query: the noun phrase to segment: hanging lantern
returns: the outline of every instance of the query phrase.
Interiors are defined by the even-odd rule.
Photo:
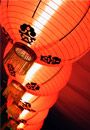
[[[41,122],[36,125],[29,125],[27,124],[24,128],[24,125],[20,123],[17,127],[17,130],[30,130],[28,129],[33,130],[40,130],[43,124],[43,121]]]
[[[21,109],[19,107],[14,104],[12,104],[12,105],[8,107],[8,112],[11,117],[12,117],[12,121],[13,123],[19,125],[17,124],[24,123],[26,125],[30,125],[37,124],[42,121],[44,120],[48,113],[48,109],[45,110],[37,113],[35,112],[30,112],[26,110],[25,110],[21,112]]]
[[[31,113],[25,110],[19,115],[18,121],[22,122],[20,121],[24,120],[26,121],[26,123],[25,125],[29,124],[28,125],[30,124],[31,125],[37,124],[36,125],[45,119],[48,113],[49,109],[46,109],[40,112],[38,112],[32,115],[32,113],[30,114]],[[30,116],[31,115],[33,116]]]
[[[15,43],[13,47],[12,48],[5,57],[4,62],[5,67],[6,71],[10,76],[15,77],[16,77],[17,72],[19,75],[25,75],[28,70],[33,63],[36,58],[36,55],[33,50],[26,46],[26,45],[19,43]]]
[[[8,95],[12,95],[11,96],[14,100],[14,102],[18,102],[21,98],[25,92],[25,88],[18,82],[14,80],[9,84],[8,85],[4,91],[3,94],[7,99]]]
[[[50,94],[50,96],[36,96],[29,93],[25,92],[25,88],[18,82],[14,80],[10,83],[9,83],[7,87],[3,93],[3,94],[7,99],[9,94],[10,98],[8,99],[10,103],[10,101],[11,97],[15,104],[16,103],[20,108],[25,109],[30,111],[34,111],[36,112],[44,110],[51,107],[57,99],[58,95],[58,93],[54,93],[56,94],[52,95],[52,99]],[[11,104],[7,105],[10,106],[10,105]]]
[[[22,111],[21,110],[17,105],[13,104],[10,106],[9,105],[7,110],[10,116],[11,115],[16,121],[17,119],[19,116],[19,115]]]
[[[55,73],[54,72],[53,76],[48,79],[49,80],[43,81],[40,85],[40,82],[38,85],[39,80],[39,79],[43,77],[41,74],[40,77],[36,79],[35,75],[33,79],[34,80],[35,78],[35,84],[31,84],[33,83],[31,81],[32,77],[29,82],[29,77],[28,79],[29,75],[31,78],[30,74],[30,71],[31,73],[33,69],[33,65],[32,67],[25,77],[25,78],[22,84],[23,84],[23,85],[27,91],[28,92],[35,95],[42,96],[46,96],[51,95],[55,93],[56,93],[61,90],[63,86],[65,86],[67,82],[69,79],[71,73],[72,67],[72,65],[67,63],[65,64],[64,65],[64,66]],[[36,74],[40,73],[40,70],[37,70],[35,74],[38,73]],[[34,89],[38,86],[39,86],[39,89]]]
[[[20,101],[18,102],[18,106],[30,111],[36,111],[37,112],[42,111],[48,108],[49,108],[54,104],[57,99],[58,95],[58,93],[57,93],[53,95],[52,94],[52,99],[51,96],[35,96],[31,94],[26,92],[22,97]]]
[[[60,0],[56,1],[57,0],[49,0],[47,1],[43,0],[39,2],[39,1],[35,0],[25,1],[23,0],[19,1],[9,0],[8,2],[2,1],[1,2],[2,22],[2,24],[15,42],[21,42],[28,45],[29,46],[34,50],[38,57],[36,61],[43,65],[43,61],[41,60],[41,56],[47,56],[51,55],[51,57],[57,57],[57,58],[62,60],[62,62],[69,61],[74,61],[78,59],[88,51],[90,47],[90,42],[89,44],[90,36],[89,38],[90,33],[89,24],[90,19],[89,14],[90,2],[87,0],[80,2],[82,1],[78,1],[72,0],[73,1],[63,0],[65,1]]]
[[[14,120],[18,121],[20,119],[20,120],[23,119],[24,121],[25,117],[24,113],[25,114],[28,113],[28,116],[26,118],[31,118],[35,115],[38,114],[34,111],[31,111],[31,112],[27,110],[25,110],[18,106],[14,103],[13,103],[9,106],[8,107],[7,111],[9,115],[13,117]],[[18,117],[20,116],[21,118]],[[23,112],[24,114],[22,114]],[[24,119],[23,118],[24,116]]]

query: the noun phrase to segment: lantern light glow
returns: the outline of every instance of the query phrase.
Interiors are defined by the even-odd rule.
[[[58,0],[58,2],[57,0],[58,5],[54,2],[56,2],[56,0],[52,0],[54,1],[50,1],[46,4],[45,8],[41,14],[32,25],[33,27],[34,25],[37,35],[38,36],[40,32],[41,32],[45,25],[49,20],[52,16],[53,14],[54,16],[55,11],[58,10],[58,9],[63,2],[62,0]],[[38,28],[39,28],[39,29],[38,30]]]

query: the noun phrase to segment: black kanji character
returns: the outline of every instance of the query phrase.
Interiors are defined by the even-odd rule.
[[[33,28],[31,26],[30,28],[30,33],[31,31],[30,35],[34,37],[35,35],[36,37],[36,34]]]
[[[14,76],[15,78],[15,74],[16,74],[14,70],[14,68],[12,64],[7,64],[8,70],[10,72],[11,76]]]
[[[31,82],[31,84],[29,83],[26,84],[26,86],[28,89],[35,90],[39,90],[41,88],[36,84],[38,83],[35,83]]]
[[[48,64],[59,64],[61,61],[61,59],[57,57],[53,57],[50,55],[46,56],[42,56],[42,54],[40,60],[42,60],[44,62]]]
[[[52,57],[52,64],[60,64],[61,60],[60,58],[56,57]]]
[[[20,26],[21,31],[20,29],[19,31],[21,36],[23,41],[24,41],[30,44],[37,39],[33,38],[37,35],[36,34],[34,30],[34,28],[33,28],[29,25],[24,23],[24,24]]]
[[[31,89],[31,87],[30,83],[27,83],[26,86],[28,89]]]
[[[51,55],[47,56],[42,56],[41,54],[41,59],[40,60],[44,61],[46,63],[50,64],[51,60]]]
[[[41,88],[38,86],[34,89],[39,90]]]
[[[24,102],[24,109],[30,110],[31,106],[31,104],[27,102]]]
[[[35,88],[37,84],[32,82],[31,83],[31,89],[34,90],[35,90]]]

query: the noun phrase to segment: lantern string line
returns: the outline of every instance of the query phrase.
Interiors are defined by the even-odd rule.
[[[37,10],[42,0],[40,0],[37,6],[36,7],[36,8],[32,16],[32,19],[34,17]]]

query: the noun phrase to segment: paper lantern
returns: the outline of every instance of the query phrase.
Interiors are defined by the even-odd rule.
[[[25,127],[24,123],[20,123],[17,128],[17,124],[19,124],[14,120],[11,118],[9,120],[9,124],[8,122],[9,126],[7,127],[11,128],[12,126],[13,128],[13,130],[17,130],[15,129],[20,130],[29,130],[27,129],[36,130],[40,130],[41,126],[42,128],[43,122],[44,121],[42,121],[36,125],[33,125],[27,124]],[[13,127],[13,126],[14,126],[15,127]]]
[[[27,73],[25,78],[23,82],[21,82],[26,91],[37,96],[48,96],[56,93],[60,90],[61,90],[64,85],[65,87],[65,85],[69,79],[71,73],[72,67],[72,65],[68,63],[65,64],[60,70],[58,67],[57,70],[53,70],[53,71],[52,73],[52,69],[56,69],[56,68],[52,68],[50,71],[50,68],[42,66],[40,70],[40,68],[36,68],[38,69],[34,68],[37,67],[37,64],[34,63],[34,64],[28,73]],[[46,75],[47,77],[47,81],[46,78],[45,79],[42,77],[46,77],[42,74],[44,73],[48,75]],[[32,70],[34,70],[35,69],[37,70],[35,70],[32,74]],[[50,77],[49,74],[49,73],[51,73]],[[44,69],[45,67],[45,71]],[[37,88],[38,86],[38,90]]]
[[[8,110],[7,108],[9,116],[9,120],[11,116],[12,123],[13,122],[16,122],[17,125],[21,123],[24,123],[24,125],[32,125],[37,124],[42,121],[44,120],[48,113],[48,109],[46,109],[40,112],[31,112],[27,110],[21,111],[21,109],[17,106],[14,104],[10,105],[12,106],[8,106]]]
[[[76,60],[87,52],[90,47],[90,42],[89,44],[90,36],[89,38],[90,32],[89,24],[90,22],[89,11],[90,3],[88,0],[82,1],[77,1],[73,0],[73,1],[64,0],[64,1],[60,0],[56,1],[56,0],[41,1],[39,2],[36,0],[25,1],[21,0],[21,1],[16,0],[18,1],[9,0],[9,2],[1,1],[2,22],[2,24],[9,33],[14,41],[15,42],[21,42],[25,44],[28,44],[36,53],[38,57],[37,60],[40,64],[44,64],[43,63],[40,59],[41,56],[46,56],[50,55],[53,57],[57,57],[61,59],[63,63],[64,62],[68,60],[70,61],[74,61]]]
[[[46,109],[51,107],[55,102],[57,100],[58,94],[59,93],[54,93],[56,94],[52,95],[52,99],[50,94],[50,96],[36,96],[29,93],[25,92],[25,88],[18,82],[14,80],[12,82],[8,84],[6,89],[5,90],[3,94],[7,99],[9,95],[8,103],[9,101],[10,103],[10,100],[14,101],[14,103],[18,105],[20,108],[32,111],[38,112]],[[6,105],[9,107],[10,105],[11,104]]]
[[[21,114],[21,110],[17,105],[13,104],[10,106],[9,105],[7,110],[10,115],[16,120],[17,120],[17,117],[18,119],[20,112]]]
[[[32,95],[29,91],[29,94],[27,90],[24,94],[23,92],[23,94],[20,100],[20,97],[18,102],[15,103],[13,96],[9,96],[7,106],[8,110],[8,114],[14,118],[17,122],[22,120],[26,122],[27,121],[28,121],[28,125],[32,126],[30,125],[34,124],[32,125],[37,124],[38,124],[40,121],[44,120],[48,112],[48,110],[55,102],[57,98],[59,90],[66,84],[69,78],[71,70],[71,65],[69,64],[65,64],[65,65],[60,71],[58,75],[58,78],[57,76],[52,78],[52,80],[47,80],[49,81],[45,83],[45,85],[49,87],[49,89],[46,89],[45,86],[43,86],[44,84],[42,86],[44,89],[41,92],[45,92],[42,93],[38,92],[42,95],[41,96],[35,92],[34,91],[35,95]],[[24,124],[23,126],[23,130],[27,125],[27,124]],[[21,84],[16,82],[19,86],[23,86],[21,85],[20,85]],[[20,126],[20,123],[23,123],[21,122],[19,122],[19,123],[18,125],[17,123],[17,128],[19,124]],[[11,81],[13,82],[9,83],[10,84],[11,84],[16,81]],[[50,90],[50,83],[52,89]],[[45,95],[43,94],[48,95],[48,96],[43,96],[43,95]],[[38,123],[37,123],[37,119],[38,119]],[[24,88],[25,90],[26,88],[24,87],[23,85]],[[59,87],[58,89],[55,88]],[[67,75],[67,76],[64,75],[68,74]],[[59,85],[57,83],[58,81]],[[13,125],[12,129],[14,127]],[[54,86],[57,85],[56,87]],[[53,91],[53,96],[52,94]],[[55,84],[54,82],[55,80]],[[48,103],[47,101],[48,99]],[[62,79],[59,79],[60,78]],[[60,87],[59,86],[60,84]]]
[[[32,125],[36,124],[36,125],[42,121],[44,120],[48,113],[48,110],[50,109],[45,109],[47,110],[44,110],[40,112],[38,112],[33,115],[31,114],[33,116],[30,116],[30,112],[29,112],[25,110],[20,114],[18,120],[25,120],[26,122],[25,126],[26,125],[29,124],[27,125],[31,124]],[[25,115],[24,116],[24,114],[25,114]]]
[[[39,78],[43,78],[42,77],[41,75],[40,77],[36,79],[34,75],[34,78],[32,78],[36,80],[35,81],[40,88],[38,90],[34,89],[33,91],[31,81],[32,77],[30,80],[30,83],[28,77],[31,71],[31,70],[28,72],[25,79],[23,83],[22,83],[25,88],[27,91],[28,92],[32,93],[31,94],[44,96],[47,95],[51,95],[58,92],[58,91],[62,89],[63,85],[64,87],[65,85],[69,79],[71,73],[72,65],[67,63],[66,64],[55,73],[54,73],[52,77],[51,77],[46,81],[44,81],[44,82],[40,84],[40,82],[38,85]],[[40,73],[40,70],[37,70],[36,72],[37,74]],[[50,69],[46,72],[49,73],[47,72],[51,69],[49,68]],[[34,67],[32,65],[32,68],[31,69]]]
[[[6,87],[6,88],[4,92],[3,93],[3,94],[7,99],[8,95],[11,95],[14,100],[14,102],[18,102],[21,98],[25,92],[25,88],[18,82],[14,80]]]
[[[31,94],[26,92],[22,97],[18,104],[20,106],[29,110],[30,109],[32,111],[36,111],[37,112],[42,111],[46,109],[51,107],[55,102],[57,100],[58,94],[59,93],[54,93],[56,94],[52,95],[52,99],[50,94],[50,96],[35,96]],[[27,106],[30,104],[30,107]]]
[[[36,125],[26,125],[24,128],[24,129],[21,130],[30,130],[28,129],[33,130],[40,130],[43,124],[43,121],[41,122]],[[19,128],[20,127],[21,129],[21,124],[20,126],[19,124],[17,128]],[[20,130],[20,129],[16,129],[19,130]],[[23,128],[23,125],[22,127]]]
[[[7,95],[9,94],[9,96],[7,106],[8,109],[7,110],[10,118],[11,117],[14,119],[8,123],[12,124],[10,126],[14,129],[16,129],[16,127],[19,123],[20,126],[20,123],[23,119],[23,121],[27,121],[28,123],[24,125],[27,126],[29,125],[30,127],[33,123],[33,125],[38,123],[42,120],[44,120],[48,112],[48,108],[50,108],[55,102],[57,98],[57,94],[56,93],[53,97],[53,94],[51,99],[51,96],[47,96],[39,97],[32,95],[26,92],[26,97],[24,93],[21,99],[21,100],[28,102],[31,101],[31,107],[30,111],[26,110],[25,108],[21,108],[19,103],[18,105],[17,102],[19,99],[20,101],[20,97],[19,96],[18,100],[16,100],[17,98],[17,94],[15,99],[14,93],[13,94],[13,95],[10,93],[14,92],[15,92],[13,88],[15,88],[13,87],[19,88],[20,91],[22,87],[23,88],[21,84],[16,81],[11,81],[13,82],[9,83],[8,87],[10,91],[7,92],[6,89],[4,93]],[[19,94],[18,96],[22,95],[18,93]],[[14,100],[12,99],[13,97],[14,99]],[[48,104],[47,102],[48,99]],[[11,100],[11,104],[10,102]],[[13,103],[14,101],[14,105]],[[37,120],[38,118],[38,122]],[[6,92],[8,93],[5,93]],[[38,112],[39,111],[41,112]]]

